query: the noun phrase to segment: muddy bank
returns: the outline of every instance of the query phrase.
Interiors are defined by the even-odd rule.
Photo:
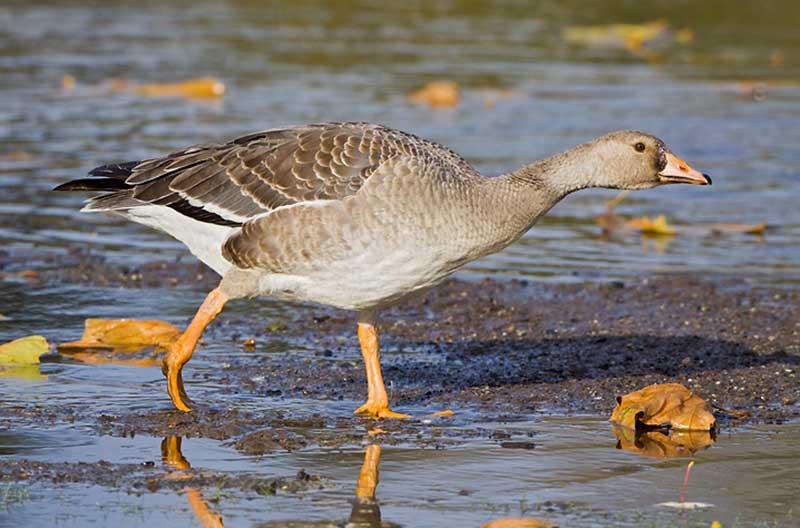
[[[381,315],[382,365],[394,408],[423,408],[426,413],[448,408],[457,412],[451,423],[493,419],[514,420],[535,413],[610,413],[617,395],[658,382],[680,382],[718,406],[751,413],[744,421],[776,423],[800,417],[800,386],[796,377],[800,355],[800,292],[749,286],[745,279],[657,276],[624,282],[573,284],[548,284],[518,280],[452,280]],[[222,315],[207,332],[205,342],[227,342],[237,352],[246,338],[256,341],[250,354],[227,358],[214,374],[222,392],[254,400],[262,398],[274,404],[283,400],[360,401],[367,391],[352,314],[327,308],[294,304],[286,322],[274,323],[254,315]],[[244,412],[224,402],[204,401],[190,416],[171,410],[165,405],[145,414],[125,413],[89,418],[105,433],[199,436],[232,441],[242,452],[255,453],[358,443],[372,422],[349,415],[274,411]],[[114,267],[87,252],[75,250],[61,267],[45,265],[21,275],[18,262],[0,261],[7,280],[23,280],[35,285],[70,282],[143,288],[172,286],[203,291],[215,285],[215,274],[194,263],[160,262],[136,269]],[[429,420],[382,424],[395,437],[434,446],[445,441]],[[73,417],[80,409],[49,410],[5,408],[4,413],[24,413],[52,421],[53,414]],[[722,425],[742,422],[718,410]],[[191,362],[186,369],[188,380],[192,376]],[[284,352],[273,351],[279,341]]]

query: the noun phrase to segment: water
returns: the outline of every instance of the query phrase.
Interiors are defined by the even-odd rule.
[[[674,151],[715,178],[712,188],[676,187],[635,193],[617,211],[628,216],[666,214],[682,234],[655,242],[630,233],[604,240],[594,220],[613,191],[586,191],[568,198],[515,246],[471,265],[465,273],[525,274],[548,280],[604,279],[653,272],[682,272],[711,269],[763,282],[796,285],[800,279],[798,264],[800,160],[795,146],[800,142],[800,89],[795,2],[773,2],[781,9],[729,8],[723,3],[690,14],[678,6],[652,5],[645,9],[623,2],[585,5],[579,2],[500,3],[493,7],[448,3],[435,8],[416,3],[390,9],[370,2],[260,4],[230,1],[187,5],[134,2],[113,5],[14,3],[0,7],[0,242],[9,250],[28,247],[61,249],[70,244],[90,244],[114,261],[137,263],[184,252],[178,244],[157,233],[113,218],[77,214],[81,196],[48,193],[49,188],[104,162],[155,157],[188,144],[223,139],[284,124],[340,120],[376,121],[431,138],[455,149],[488,174],[500,173],[614,129],[631,127],[650,131],[665,139]],[[574,25],[648,21],[661,18],[695,33],[689,45],[666,42],[647,52],[650,62],[624,49],[565,44],[560,30]],[[61,93],[58,83],[66,73],[89,85],[120,77],[142,82],[173,81],[213,74],[225,82],[229,95],[217,102],[144,98],[128,94],[82,95]],[[411,90],[438,78],[460,82],[465,100],[455,108],[433,110],[408,101]],[[715,235],[693,225],[717,222],[762,223],[772,226],[765,236]],[[756,101],[738,82],[769,81],[765,101]],[[507,89],[514,95],[486,108],[487,90]]]
[[[45,483],[26,485],[19,500],[5,499],[7,525],[45,526],[62,524],[140,526],[144,522],[156,526],[197,524],[197,512],[187,503],[193,492],[202,497],[206,507],[222,517],[226,526],[255,526],[264,523],[328,521],[342,525],[350,517],[360,471],[379,472],[374,502],[370,502],[372,527],[377,517],[406,527],[475,526],[501,517],[530,516],[569,526],[708,526],[715,519],[728,526],[793,526],[796,521],[796,494],[800,481],[791,468],[800,431],[797,426],[753,428],[720,438],[714,447],[696,456],[685,500],[704,503],[708,507],[694,511],[675,510],[660,504],[679,500],[687,459],[652,460],[618,449],[606,423],[590,416],[565,419],[553,418],[512,424],[517,431],[530,431],[537,445],[533,450],[503,449],[494,441],[472,441],[455,448],[441,450],[377,444],[334,450],[316,449],[258,457],[243,456],[210,439],[183,439],[180,452],[195,473],[250,474],[291,477],[301,468],[324,479],[322,489],[265,496],[235,489],[191,486],[173,491],[161,489],[141,495],[128,493],[122,477],[116,490],[94,485],[62,486]],[[132,438],[88,437],[64,428],[45,434],[20,430],[11,437],[0,435],[0,453],[42,462],[60,462],[64,459],[117,464],[153,464],[171,469],[162,459],[162,439],[143,436]],[[379,463],[368,467],[367,453]],[[484,428],[504,425],[487,423]]]
[[[711,189],[677,186],[632,194],[617,210],[627,216],[666,214],[681,234],[655,240],[624,232],[605,239],[595,221],[613,191],[584,191],[568,198],[516,245],[467,267],[461,276],[522,275],[553,281],[609,280],[660,272],[731,274],[758,283],[796,288],[800,283],[800,153],[800,70],[799,3],[789,1],[742,5],[712,0],[696,6],[633,2],[501,2],[479,6],[466,2],[406,2],[389,8],[378,2],[262,2],[201,0],[190,4],[154,2],[5,2],[0,9],[0,253],[33,255],[13,269],[51,266],[35,256],[88,245],[112,262],[134,265],[187,253],[165,236],[113,217],[78,214],[81,196],[48,192],[53,186],[103,163],[158,156],[180,147],[287,124],[342,120],[376,121],[435,140],[458,151],[487,174],[498,174],[617,128],[638,128],[660,135],[676,153],[715,179]],[[675,513],[654,504],[677,499],[686,460],[655,461],[615,449],[616,439],[597,417],[536,419],[513,426],[534,432],[535,450],[501,450],[494,441],[467,439],[449,450],[383,445],[377,494],[382,519],[406,526],[476,525],[494,518],[527,514],[572,526],[707,525],[714,519],[741,527],[763,522],[794,525],[799,480],[792,471],[800,432],[796,425],[751,428],[720,438],[715,446],[698,454],[687,499],[714,504],[708,511]],[[262,497],[231,490],[209,505],[232,527],[296,519],[347,522],[364,448],[316,449],[253,459],[211,440],[185,439],[182,451],[194,468],[291,476],[301,467],[328,477],[331,487],[299,496]],[[29,333],[45,333],[53,342],[77,339],[84,317],[159,317],[179,323],[191,314],[203,295],[198,289],[154,289],[137,296],[118,289],[57,284],[33,290],[22,281],[2,281],[0,295],[0,342]],[[0,491],[0,525],[189,525],[196,516],[184,492],[160,491],[139,496],[91,485],[56,486],[41,483]],[[114,399],[89,398],[89,413],[141,411],[163,405],[163,381],[158,370],[123,367],[62,364],[42,367],[49,383],[2,380],[4,406],[46,402],[75,404],[77,398],[113,390]],[[0,433],[0,454],[52,462],[109,460],[114,463],[159,462],[161,437],[98,438],[87,423],[47,431],[16,422]],[[560,30],[575,25],[647,21],[660,18],[696,34],[691,44],[662,43],[642,57],[623,49],[565,44]],[[219,101],[147,98],[128,94],[64,93],[58,85],[67,73],[88,86],[121,77],[140,82],[167,82],[209,75],[223,79],[229,93]],[[464,99],[456,108],[432,109],[411,103],[407,95],[427,81],[450,79],[462,85]],[[762,223],[771,226],[764,236],[710,234],[704,223]],[[191,389],[198,399],[224,400],[211,381],[196,381]],[[212,357],[230,351],[211,349],[192,363],[196,373],[212,373]],[[281,318],[283,304],[269,301],[257,305],[265,319]],[[345,414],[358,402],[326,402],[319,409]],[[765,100],[750,88],[753,81],[767,81]],[[204,489],[206,502],[219,491]]]

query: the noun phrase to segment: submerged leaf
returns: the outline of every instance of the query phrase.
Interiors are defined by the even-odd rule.
[[[617,397],[617,404],[611,416],[610,421],[635,430],[657,427],[667,427],[680,430],[709,431],[715,427],[715,419],[706,401],[696,395],[680,384],[669,383],[652,385],[626,395]]]
[[[452,107],[457,105],[460,100],[460,89],[458,83],[451,81],[435,81],[427,84],[418,90],[411,94],[411,99],[416,102],[421,103],[426,103],[435,107]]]
[[[155,346],[166,347],[173,343],[181,334],[180,330],[167,322],[159,320],[111,319],[87,319],[81,340],[58,345],[59,351],[65,351],[71,349],[78,349],[97,348],[109,350],[118,347],[130,347],[134,349],[146,346]]]
[[[38,364],[41,356],[49,351],[49,346],[45,338],[37,335],[20,338],[13,341],[0,345],[0,365],[21,365]]]

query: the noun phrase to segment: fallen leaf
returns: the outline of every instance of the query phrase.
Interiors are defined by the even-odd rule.
[[[158,320],[112,319],[86,319],[84,333],[80,340],[57,345],[60,352],[78,349],[93,349],[97,348],[108,350],[120,347],[128,347],[135,349],[150,346],[166,347],[173,343],[181,334],[180,330],[167,322]]]
[[[14,378],[26,381],[46,381],[49,377],[46,375],[41,373],[39,365],[35,365],[0,366],[0,378]]]
[[[617,439],[617,449],[622,449],[648,457],[661,459],[666,458],[689,457],[700,451],[709,447],[715,442],[713,434],[709,431],[679,431],[675,430],[667,431],[660,430],[638,431],[614,424],[613,431]]]
[[[49,351],[49,345],[44,337],[37,335],[20,338],[1,345],[0,346],[0,365],[25,365],[38,364],[41,356]]]
[[[414,102],[425,103],[435,107],[452,107],[457,105],[461,99],[459,84],[453,81],[435,81],[427,84],[420,89],[411,94],[411,98]]]
[[[675,32],[675,41],[680,44],[688,44],[692,42],[695,37],[695,33],[691,29],[683,28]]]
[[[217,79],[210,77],[208,78],[202,78],[192,79],[180,82],[170,83],[160,83],[133,85],[130,89],[135,93],[151,97],[178,96],[193,98],[215,98],[222,97],[225,92],[225,85]]]
[[[625,222],[625,227],[632,229],[638,230],[643,234],[648,235],[665,236],[669,236],[677,234],[677,231],[671,226],[667,222],[665,215],[661,214],[654,218],[642,217],[631,219]]]
[[[643,44],[664,35],[668,28],[667,22],[663,20],[655,20],[640,24],[616,24],[604,25],[576,26],[565,28],[562,32],[562,38],[570,44],[591,47],[601,47],[624,48],[637,53]]]
[[[124,79],[115,78],[93,85],[81,85],[74,76],[66,75],[61,79],[61,88],[64,93],[82,96],[107,95],[120,92],[126,92],[149,97],[181,97],[199,99],[214,99],[222,97],[226,90],[224,83],[214,77],[199,78],[171,83],[144,83],[140,84]]]
[[[547,521],[534,518],[500,518],[481,525],[481,528],[555,528],[557,526]]]
[[[66,91],[70,91],[74,89],[77,84],[77,80],[73,75],[65,74],[62,78],[61,82],[61,86],[62,90]]]
[[[768,227],[767,222],[762,222],[758,224],[719,223],[705,224],[704,227],[716,232],[727,232],[758,235],[763,235]]]
[[[652,385],[626,395],[617,397],[617,404],[611,416],[610,421],[635,430],[658,427],[666,427],[679,430],[710,431],[715,427],[715,419],[706,401],[696,395],[680,384],[669,383]]]

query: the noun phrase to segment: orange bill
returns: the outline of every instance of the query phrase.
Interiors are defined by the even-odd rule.
[[[681,159],[670,152],[665,153],[667,162],[665,168],[659,172],[659,179],[665,183],[683,183],[701,185],[711,185],[712,182],[709,176],[694,169]]]

